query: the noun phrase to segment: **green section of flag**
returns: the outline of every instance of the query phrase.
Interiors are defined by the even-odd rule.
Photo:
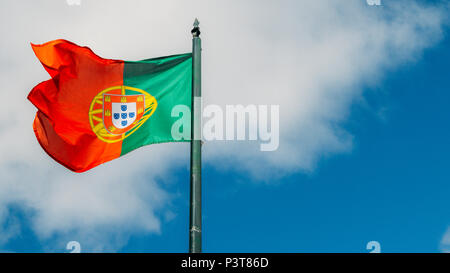
[[[123,85],[142,89],[157,99],[157,108],[151,117],[134,133],[123,140],[121,156],[135,149],[145,145],[164,142],[185,141],[190,140],[175,140],[172,136],[171,131],[173,123],[179,118],[171,116],[172,108],[177,105],[185,105],[191,108],[192,53],[184,54],[145,60],[136,62],[124,62],[124,68]]]

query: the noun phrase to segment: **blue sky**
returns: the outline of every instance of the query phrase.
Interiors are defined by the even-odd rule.
[[[206,154],[203,169],[203,248],[205,252],[368,252],[365,245],[370,241],[379,241],[382,252],[443,252],[443,238],[450,224],[450,191],[447,156],[450,152],[450,107],[450,75],[447,67],[450,62],[450,41],[448,28],[444,27],[439,40],[431,34],[442,22],[431,22],[429,30],[417,30],[404,41],[393,43],[387,38],[380,37],[382,46],[374,46],[374,54],[342,49],[342,54],[356,69],[328,62],[330,69],[349,71],[338,76],[349,81],[328,80],[327,84],[339,86],[335,90],[315,84],[314,80],[325,76],[331,80],[335,74],[310,74],[311,84],[296,82],[294,86],[314,86],[313,90],[326,105],[338,109],[322,114],[326,119],[324,125],[332,141],[308,142],[302,130],[287,132],[299,134],[298,140],[281,139],[279,148],[290,147],[294,163],[285,168],[267,159],[262,159],[254,152],[231,150],[235,155]],[[113,234],[100,243],[115,245],[110,251],[125,252],[186,252],[188,248],[189,181],[187,145],[174,143],[169,153],[184,153],[182,157],[174,156],[164,161],[165,166],[174,161],[175,165],[155,174],[153,169],[125,174],[125,180],[133,180],[137,176],[151,180],[152,189],[166,197],[141,206],[156,219],[146,223],[134,219],[143,215],[137,207],[118,212],[118,220],[98,222],[91,219],[99,215],[82,208],[78,211],[62,208],[56,213],[46,205],[39,199],[20,193],[16,199],[0,204],[6,213],[0,211],[1,232],[15,226],[13,235],[0,242],[0,250],[18,252],[64,252],[68,240],[77,240],[91,252],[98,233],[83,233],[88,230]],[[49,180],[62,180],[74,184],[91,175],[76,177],[48,160],[40,164],[51,166],[44,172]],[[107,48],[114,38],[108,31],[97,45],[103,55],[126,54],[125,47]],[[240,157],[253,159],[256,165],[269,170],[265,180],[253,174],[261,169],[232,166],[244,163]],[[152,163],[141,159],[159,148],[146,147],[121,161]],[[82,26],[72,34],[67,30],[68,38],[95,43],[95,35],[84,34]],[[113,163],[94,170],[93,178],[101,177],[120,163]],[[31,54],[24,57],[30,58],[29,70],[19,67],[15,73],[43,69],[34,63]],[[23,88],[27,88],[47,78],[43,72],[34,76]],[[29,121],[34,109],[30,106],[27,111],[28,119],[24,119],[24,132],[31,134]],[[36,162],[48,159],[35,146],[31,152]],[[285,41],[287,52],[295,41],[287,40],[288,33],[280,33],[280,44]],[[20,172],[21,161],[15,165],[0,161],[12,172]],[[213,103],[214,84],[207,81],[204,86]],[[64,28],[49,31],[41,36],[46,39],[63,32]],[[140,58],[144,51],[139,47],[126,58]],[[97,197],[111,205],[107,196],[114,195],[100,187],[105,194]],[[214,51],[219,42],[211,33],[210,51]],[[127,233],[125,237],[118,236],[104,225],[118,227],[118,233]],[[296,109],[280,100],[280,111]],[[136,198],[132,195],[110,200],[127,202]],[[340,104],[330,104],[326,99],[336,94]],[[154,53],[164,52],[164,45],[156,44]],[[15,174],[3,182],[19,183]],[[127,227],[128,218],[121,216],[137,212]],[[409,57],[399,60],[388,56],[404,54]],[[311,59],[308,69],[315,70],[316,59]],[[252,99],[252,89],[242,101],[246,103]],[[60,219],[69,221],[73,228],[65,228]],[[287,115],[283,116],[299,123],[304,121]],[[29,168],[30,175],[40,175],[39,171]],[[357,59],[367,60],[374,65],[361,64]],[[293,99],[309,101],[310,97],[300,96]],[[368,8],[359,4],[351,7],[364,10]],[[421,39],[433,41],[425,45],[421,45]],[[37,39],[39,34],[29,36],[24,39]],[[409,43],[418,45],[410,52]],[[170,49],[184,51],[182,47],[175,46]],[[142,186],[124,189],[138,191]],[[212,72],[207,72],[210,78],[217,78]],[[321,6],[323,12],[335,13]],[[204,49],[208,38],[204,33]],[[342,139],[337,132],[346,132]],[[250,36],[256,43],[263,41]],[[227,65],[226,60],[221,58],[223,66]],[[111,213],[106,209],[97,213]],[[276,48],[279,44],[275,43],[269,49]],[[293,93],[286,92],[287,100]],[[310,128],[323,128],[316,124]],[[27,141],[33,145],[31,136]],[[332,91],[319,93],[323,89]],[[228,165],[224,170],[220,164]],[[282,65],[291,67],[288,62]],[[155,152],[161,155],[164,150]],[[230,161],[235,156],[236,162]]]

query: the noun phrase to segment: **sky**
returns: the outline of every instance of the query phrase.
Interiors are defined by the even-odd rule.
[[[364,0],[284,1],[98,1],[81,0],[80,5],[69,5],[66,0],[24,1],[1,0],[0,13],[0,78],[2,82],[1,97],[8,101],[0,110],[0,252],[67,252],[66,246],[69,241],[79,241],[82,252],[186,252],[188,248],[189,192],[189,147],[187,143],[150,145],[82,174],[72,173],[47,156],[34,137],[32,123],[36,109],[25,98],[34,85],[50,78],[33,54],[29,44],[63,38],[88,47],[104,58],[137,60],[191,51],[191,30],[194,17],[199,17],[202,42],[202,90],[205,104],[274,104],[280,106],[280,144],[277,151],[261,152],[257,141],[210,141],[203,146],[203,251],[208,252],[368,252],[367,242],[378,241],[382,252],[450,252],[450,215],[448,169],[450,102],[448,64],[450,60],[449,1],[381,1],[382,6],[370,6]]]

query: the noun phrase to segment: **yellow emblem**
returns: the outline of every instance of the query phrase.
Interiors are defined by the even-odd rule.
[[[114,86],[105,89],[98,93],[92,100],[89,111],[89,120],[91,128],[98,138],[103,141],[109,143],[114,143],[123,140],[132,134],[147,121],[157,108],[157,102],[155,98],[145,91],[137,88],[126,86]],[[137,108],[133,113],[133,107]],[[118,123],[119,120],[123,123]]]

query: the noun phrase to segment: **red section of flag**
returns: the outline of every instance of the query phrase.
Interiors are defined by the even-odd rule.
[[[120,156],[122,142],[107,143],[97,138],[91,127],[89,120],[89,108],[94,97],[100,92],[108,87],[123,85],[123,71],[124,65],[123,61],[104,59],[96,55],[88,47],[81,47],[64,40],[56,40],[40,45],[32,45],[35,54],[52,78],[37,85],[27,97],[38,109],[33,127],[38,141],[47,153],[58,162],[70,169],[77,172],[82,172]]]

